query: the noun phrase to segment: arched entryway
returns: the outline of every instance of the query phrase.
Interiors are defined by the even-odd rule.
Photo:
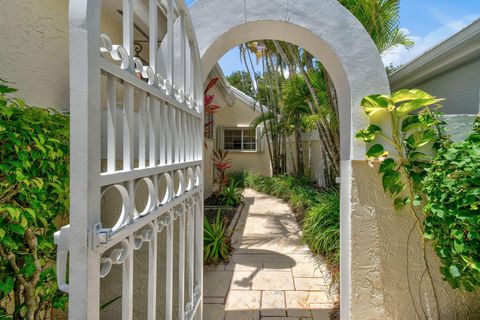
[[[304,48],[314,55],[326,68],[333,80],[339,98],[341,157],[341,311],[345,318],[349,318],[351,294],[351,208],[352,204],[351,195],[352,178],[351,173],[351,162],[355,160],[364,160],[364,146],[354,141],[353,134],[367,122],[359,107],[360,101],[364,96],[375,93],[389,93],[389,86],[387,76],[380,56],[375,45],[361,24],[342,6],[335,0],[316,1],[312,0],[301,1],[281,0],[263,2],[239,0],[199,0],[189,9],[199,45],[204,78],[226,51],[242,43],[259,39],[274,39],[292,43]]]

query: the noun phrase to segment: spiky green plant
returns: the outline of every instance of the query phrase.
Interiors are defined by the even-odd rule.
[[[219,208],[214,222],[211,225],[205,217],[204,222],[204,264],[210,264],[217,265],[221,262],[228,262],[231,249],[230,240],[230,236],[227,230],[226,221],[225,219],[221,219],[221,211]]]
[[[240,204],[242,197],[242,190],[238,187],[238,183],[234,180],[232,178],[229,185],[223,188],[223,190],[219,193],[219,197],[222,204],[229,206],[236,206]]]

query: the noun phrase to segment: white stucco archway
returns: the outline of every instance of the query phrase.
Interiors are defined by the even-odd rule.
[[[258,39],[275,39],[293,43],[304,48],[314,55],[324,65],[331,76],[338,94],[340,115],[341,169],[341,303],[342,319],[350,319],[351,281],[351,190],[352,186],[351,165],[352,160],[364,160],[365,146],[353,139],[354,132],[366,125],[367,120],[359,107],[362,97],[375,93],[389,93],[389,84],[383,63],[375,45],[368,34],[356,18],[335,0],[274,0],[264,1],[242,0],[199,0],[189,9],[198,41],[204,77],[228,50],[242,43]]]

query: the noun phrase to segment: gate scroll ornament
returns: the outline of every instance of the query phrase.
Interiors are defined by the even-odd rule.
[[[116,45],[107,34],[100,32],[100,19],[109,10],[113,15],[121,8],[114,8],[95,0],[76,0],[69,4],[70,28],[71,194],[70,225],[64,227],[54,236],[58,247],[57,264],[57,279],[61,290],[69,293],[69,319],[99,319],[101,290],[99,281],[107,276],[115,265],[120,265],[122,272],[121,318],[125,320],[133,319],[134,262],[136,251],[148,245],[148,320],[157,318],[157,291],[158,263],[165,264],[165,310],[160,310],[166,319],[202,319],[203,187],[202,183],[203,89],[200,58],[187,7],[182,0],[148,0],[148,21],[142,21],[148,26],[149,46],[148,59],[143,60],[135,56],[134,43],[134,20],[141,19],[135,0],[121,0],[123,42]],[[102,221],[109,207],[120,207],[119,217],[110,228]],[[158,233],[166,233],[165,260],[158,257]],[[163,40],[159,38],[159,14],[166,14],[167,32]],[[144,207],[138,209],[136,202],[140,194],[146,197]],[[167,43],[168,49],[165,55],[159,48],[159,41]],[[174,239],[178,239],[178,262],[174,257]],[[180,22],[179,34],[174,38],[174,24]],[[175,298],[179,315],[174,315],[172,305]],[[174,280],[179,293],[173,296]],[[174,277],[174,270],[178,270],[178,276]],[[108,197],[112,192],[117,197]]]

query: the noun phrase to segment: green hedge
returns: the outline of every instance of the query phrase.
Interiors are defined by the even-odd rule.
[[[55,111],[27,106],[22,100],[7,97],[16,90],[0,82],[0,301],[4,302],[0,308],[0,318],[33,319],[39,314],[54,308],[64,309],[67,297],[58,291],[55,272],[55,260],[56,248],[53,242],[53,235],[68,213],[69,197],[69,117]],[[14,309],[13,314],[8,315],[10,307]]]

